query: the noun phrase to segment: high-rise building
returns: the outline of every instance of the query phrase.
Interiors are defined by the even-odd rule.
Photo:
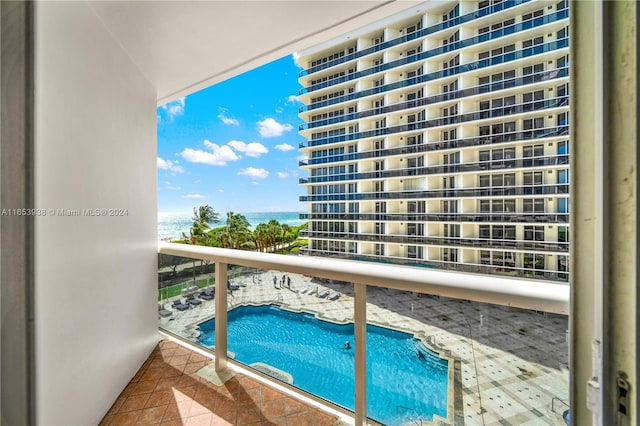
[[[567,1],[479,1],[428,2],[300,53],[301,117],[305,122],[299,132],[306,140],[299,148],[306,157],[299,166],[309,176],[299,180],[307,192],[300,200],[308,204],[308,254],[355,259],[566,281],[568,277],[569,231],[569,10]]]

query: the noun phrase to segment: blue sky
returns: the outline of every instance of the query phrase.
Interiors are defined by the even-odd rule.
[[[300,103],[295,95],[300,87],[297,81],[298,68],[291,55],[157,108],[158,168],[158,212],[191,212],[194,206],[209,204],[222,215],[228,211],[241,212],[302,211],[307,209],[297,199],[303,192],[298,183],[299,142],[303,140],[298,134],[298,125],[302,123],[297,114]]]

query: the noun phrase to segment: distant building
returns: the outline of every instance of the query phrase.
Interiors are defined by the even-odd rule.
[[[300,200],[308,204],[308,254],[488,273],[568,281],[569,227],[569,11],[567,1],[496,1],[428,2],[300,53],[301,117],[306,122],[299,131],[306,140],[299,148],[306,158],[299,167],[309,175],[299,181],[308,191]]]

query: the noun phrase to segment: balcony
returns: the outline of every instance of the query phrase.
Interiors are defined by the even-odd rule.
[[[452,92],[427,97],[387,106],[344,115],[336,117],[313,121],[299,125],[299,130],[304,130],[368,117],[406,109],[415,108],[432,104],[466,97],[484,93],[488,93],[504,89],[518,87],[543,81],[547,81],[567,77],[569,71],[568,67],[565,67],[556,69],[514,78],[497,81],[487,84],[467,88]]]
[[[401,199],[436,198],[448,198],[486,196],[529,195],[540,195],[569,194],[570,184],[554,184],[552,185],[520,186],[514,187],[478,189],[444,189],[420,191],[397,191],[335,194],[324,194],[300,196],[300,202],[330,201],[386,200]]]
[[[533,213],[513,212],[511,213],[310,213],[301,215],[301,219],[312,220],[366,221],[437,222],[474,222],[481,223],[494,222],[525,223],[529,224],[534,223],[555,223],[562,224],[569,223],[569,213]]]
[[[377,242],[392,243],[410,245],[428,245],[448,247],[505,249],[514,250],[528,250],[544,252],[561,252],[568,253],[569,247],[569,242],[554,242],[498,239],[484,238],[469,238],[415,235],[378,234],[364,233],[334,232],[313,231],[311,230],[306,233],[309,238],[320,239]]]
[[[352,173],[344,173],[332,175],[316,176],[309,176],[304,183],[317,183],[372,179],[384,179],[396,177],[431,175],[437,174],[471,172],[510,169],[522,169],[555,166],[565,166],[569,164],[569,155],[546,156],[512,159],[491,160],[456,164],[419,167]],[[526,189],[514,187],[514,195],[519,191],[524,195],[538,193],[542,194],[550,189],[545,189],[554,185],[546,185]],[[540,129],[529,131],[532,135],[545,130]]]
[[[390,425],[439,418],[480,423],[484,415],[499,419],[518,414],[528,416],[534,410],[550,422],[559,424],[567,399],[567,353],[566,335],[569,286],[559,283],[526,281],[512,278],[491,277],[384,264],[302,256],[286,256],[163,243],[158,250],[162,261],[159,290],[162,329],[187,341],[191,340],[202,350],[216,355],[213,365],[220,373],[229,369],[250,372],[293,393],[307,395],[344,417],[354,416],[358,424],[367,417]],[[323,389],[309,390],[304,382],[304,371],[321,370],[325,376],[334,372],[322,368],[323,362],[304,350],[306,345],[290,335],[270,363],[258,362],[245,352],[244,332],[233,324],[251,306],[269,306],[277,311],[299,312],[315,316],[324,322],[353,324],[352,330],[337,342],[337,353],[353,351],[351,369],[347,371],[342,391],[335,393]],[[408,334],[407,357],[434,356],[447,366],[446,407],[437,414],[425,414],[423,407],[432,403],[428,394],[409,398],[391,387],[380,388],[377,377],[386,376],[386,367],[374,361],[390,353],[387,346],[381,354],[377,346],[378,335],[370,333],[372,325]],[[182,310],[172,303],[177,299],[185,303],[185,297],[175,288],[198,292],[212,288],[215,298]],[[249,344],[267,359],[270,345],[266,342]],[[168,282],[169,264],[174,264],[179,276]],[[380,405],[380,399],[398,404],[390,412]],[[344,338],[354,344],[350,349],[341,348]],[[295,370],[292,382],[286,369]],[[321,382],[321,375],[313,374],[314,380]],[[297,348],[293,354],[288,352],[288,346]],[[302,370],[295,369],[301,358]],[[212,349],[207,342],[216,339]],[[533,384],[545,383],[543,389]],[[496,393],[505,400],[495,400]],[[400,369],[394,375],[404,375]]]
[[[311,104],[300,108],[299,112],[307,111],[352,100],[422,83],[445,77],[456,75],[469,71],[486,68],[494,65],[511,62],[520,59],[526,58],[548,52],[568,48],[568,38],[564,38],[547,43],[535,46],[477,61],[430,73],[369,89],[338,97],[328,100]]]
[[[564,95],[563,97],[541,101],[531,102],[488,110],[484,110],[468,113],[403,124],[398,126],[386,127],[362,132],[318,138],[309,140],[308,147],[326,145],[341,142],[405,132],[425,129],[439,126],[443,126],[480,120],[508,116],[515,114],[528,113],[538,111],[544,111],[557,108],[568,107],[569,97]]]
[[[407,57],[380,65],[364,70],[312,85],[299,90],[299,95],[309,93],[349,81],[408,64],[423,60],[452,51],[456,51],[470,46],[499,38],[504,36],[513,34],[568,18],[568,9],[565,9],[546,15],[496,30],[464,40],[452,43]]]
[[[371,54],[388,48],[400,44],[449,28],[453,27],[478,18],[525,3],[532,0],[515,0],[510,2],[503,2],[489,6],[471,13],[453,18],[441,23],[402,36],[353,53],[344,57],[330,61],[324,64],[318,65],[305,70],[300,71],[299,76],[300,77],[310,74]]]
[[[303,166],[356,160],[384,156],[403,155],[469,147],[506,142],[524,141],[543,138],[561,137],[563,136],[568,137],[569,133],[569,126],[558,126],[556,127],[548,127],[542,130],[538,129],[533,132],[529,131],[511,132],[499,134],[486,135],[472,138],[436,141],[427,143],[421,143],[388,149],[367,151],[338,155],[311,158],[304,160],[305,164],[299,164]],[[302,143],[300,148],[308,147]]]

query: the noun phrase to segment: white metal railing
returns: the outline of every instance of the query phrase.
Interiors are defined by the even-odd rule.
[[[292,256],[180,244],[159,242],[158,253],[215,262],[216,293],[215,352],[215,366],[218,371],[226,369],[227,353],[227,265],[238,265],[255,268],[302,274],[354,283],[355,296],[354,301],[355,414],[355,425],[366,425],[366,286],[381,287],[495,304],[569,315],[570,286],[566,284],[489,275],[472,274],[414,267],[308,256]]]

